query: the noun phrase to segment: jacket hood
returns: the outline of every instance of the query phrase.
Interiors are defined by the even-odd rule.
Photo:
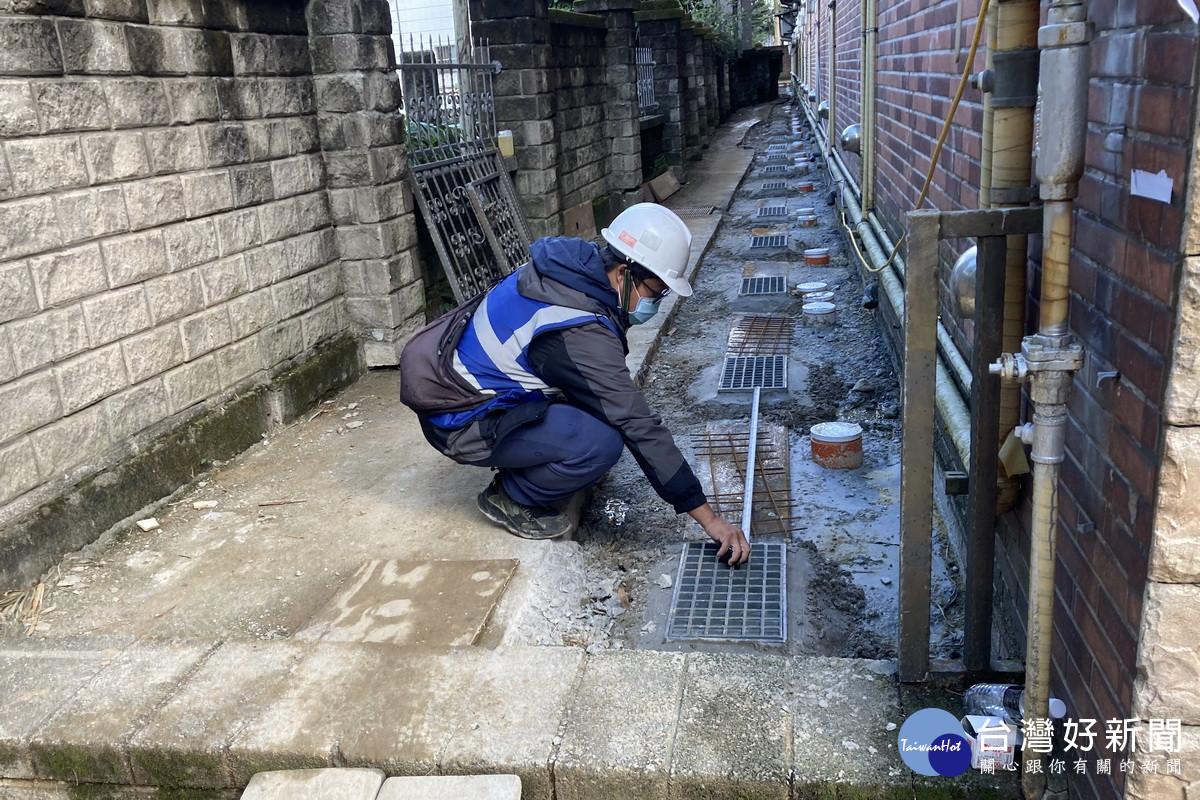
[[[613,320],[623,332],[627,326],[624,314],[620,312],[619,298],[609,282],[598,247],[593,243],[571,237],[548,237],[537,240],[531,247],[531,262],[521,270],[518,287],[521,294],[533,299],[602,314]]]
[[[532,263],[542,276],[576,290],[607,307],[614,314],[619,313],[619,300],[608,279],[598,247],[594,244],[581,239],[569,237],[547,237],[534,242],[531,248]]]

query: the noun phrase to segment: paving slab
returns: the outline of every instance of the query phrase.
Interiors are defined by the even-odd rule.
[[[130,784],[134,782],[128,755],[128,742],[151,713],[175,691],[179,684],[217,645],[212,642],[159,642],[143,640],[115,655],[110,663],[101,670],[34,735],[31,746],[35,770],[40,778],[95,783]]]
[[[392,650],[375,646],[317,642],[311,643],[280,692],[258,706],[245,710],[246,722],[229,743],[229,766],[236,785],[244,785],[258,772],[281,770],[310,769],[334,766],[335,749],[347,730],[353,729],[359,706],[376,693],[380,682],[395,677],[390,666]]]
[[[0,648],[0,778],[31,779],[37,777],[28,745],[36,732],[119,655],[136,641],[134,636],[60,637],[48,640],[28,638],[5,640]]]
[[[374,800],[385,780],[385,774],[379,769],[333,768],[303,770],[271,771],[255,774],[241,796],[242,800]]]
[[[130,741],[131,762],[135,781],[143,785],[197,788],[221,788],[235,786],[227,760],[229,743],[253,710],[263,708],[282,692],[291,672],[306,651],[305,643],[287,641],[257,642],[225,642],[190,678]]]
[[[485,776],[427,776],[395,777],[387,779],[377,797],[380,800],[522,800],[522,783],[520,778],[514,775],[489,775]]]
[[[689,653],[671,769],[671,797],[711,800],[740,800],[748,797],[778,800],[788,800],[792,753],[792,709],[789,700],[789,659],[779,656]]]
[[[794,657],[790,664],[794,721],[794,782],[797,790],[822,791],[836,785],[839,797],[886,797],[885,792],[911,790],[911,772],[899,759],[895,732],[886,730],[889,722],[899,726],[903,721],[896,684],[890,675],[892,664],[887,662],[821,657]]]
[[[450,735],[438,756],[440,772],[447,773],[514,772],[521,778],[526,800],[551,800],[553,792],[549,766],[557,745],[559,734],[580,675],[585,653],[579,648],[555,647],[508,647],[495,650],[481,664],[473,682],[441,707],[440,712],[454,720]]]
[[[476,642],[517,567],[517,559],[404,561],[394,559],[366,561],[326,606],[318,612],[294,634],[295,638],[327,641],[376,642],[408,646],[467,646]]]
[[[344,717],[345,729],[338,747],[340,763],[352,766],[371,766],[385,769],[389,775],[426,775],[437,771],[437,755],[451,736],[455,720],[445,710],[474,683],[475,675],[487,653],[479,648],[464,648],[443,652],[413,653],[404,648],[382,647],[376,672],[356,676],[351,695],[359,706]]]
[[[615,798],[667,798],[672,744],[674,740],[685,667],[685,656],[679,653],[603,651],[589,657],[564,730],[562,742],[553,769],[557,797],[561,800],[611,800]]]

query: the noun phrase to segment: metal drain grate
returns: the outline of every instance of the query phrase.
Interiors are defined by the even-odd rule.
[[[790,146],[786,143],[771,143],[766,146],[765,150],[768,152],[777,152],[784,151]]]
[[[786,282],[784,276],[759,276],[743,278],[739,295],[748,295],[780,294],[786,291]]]
[[[787,355],[790,351],[795,319],[785,315],[742,315],[735,320],[729,336],[726,351],[727,355]]]
[[[777,247],[787,247],[787,236],[784,234],[771,234],[773,235],[752,236],[749,247],[753,249]]]
[[[761,187],[762,190],[782,190],[787,188],[787,181],[775,181],[773,182],[764,182]]]
[[[789,156],[780,154],[781,155],[769,155],[764,159],[764,163],[769,164],[786,164],[790,162]]]
[[[772,166],[766,166],[762,168],[762,173],[767,174],[779,174],[787,172],[789,168],[787,165],[774,165]]]
[[[732,391],[751,390],[756,387],[764,389],[786,389],[787,357],[782,355],[765,355],[763,356],[729,356],[725,358],[717,391]]]
[[[758,209],[757,217],[783,217],[788,215],[787,206],[766,206]]]
[[[684,207],[672,209],[679,217],[698,217],[711,215],[715,210],[715,206],[702,206],[698,207]]]
[[[666,638],[677,640],[727,640],[784,643],[787,639],[786,577],[786,547],[781,542],[755,543],[750,561],[737,570],[730,569],[714,559],[719,546],[714,542],[689,542],[684,545],[667,625]]]

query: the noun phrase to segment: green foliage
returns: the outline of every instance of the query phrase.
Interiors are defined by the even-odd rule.
[[[741,49],[739,39],[738,5],[736,0],[681,0],[681,4],[694,20],[712,30],[717,47],[721,54],[728,59],[736,58]]]
[[[751,14],[751,39],[756,44],[779,44],[773,40],[775,31],[774,16],[775,4],[766,0],[755,0]]]

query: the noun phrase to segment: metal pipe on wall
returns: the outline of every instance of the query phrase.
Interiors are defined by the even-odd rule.
[[[1037,70],[1037,41],[1039,18],[1038,0],[1005,0],[996,5],[995,45],[987,50],[993,65],[995,90],[987,94],[993,117],[987,200],[990,207],[1026,206],[1033,198],[1030,193]],[[1026,275],[1028,252],[1028,236],[1009,236],[1006,254],[1002,348],[1007,352],[1018,350],[1025,329]],[[1000,394],[999,445],[1003,444],[1020,420],[1020,386],[1012,382],[1003,382]],[[1005,513],[1015,505],[1019,489],[1017,482],[1000,467],[997,495],[997,514]]]
[[[862,133],[860,155],[861,167],[861,206],[869,211],[874,208],[875,116],[876,99],[875,95],[877,27],[878,19],[878,0],[863,0],[862,13],[863,40],[860,61],[862,66],[860,85],[860,122]]]
[[[832,152],[837,136],[835,127],[836,123],[836,79],[837,75],[836,52],[837,24],[836,0],[829,0],[829,73],[828,106],[827,152]]]
[[[1049,711],[1060,466],[1064,458],[1068,398],[1075,374],[1083,365],[1083,348],[1067,326],[1070,249],[1078,182],[1083,172],[1092,29],[1083,0],[1056,0],[1047,11],[1047,23],[1039,31],[1041,90],[1039,100],[1040,137],[1036,171],[1044,204],[1041,306],[1038,333],[1024,338],[1020,354],[1006,354],[990,369],[995,373],[1027,382],[1034,411],[1032,423],[1021,427],[1023,441],[1031,444],[1032,476],[1032,507],[1028,598],[1025,696],[1028,717],[1049,718]],[[1030,750],[1023,755],[1022,790],[1028,800],[1044,797],[1046,785],[1043,755]]]

